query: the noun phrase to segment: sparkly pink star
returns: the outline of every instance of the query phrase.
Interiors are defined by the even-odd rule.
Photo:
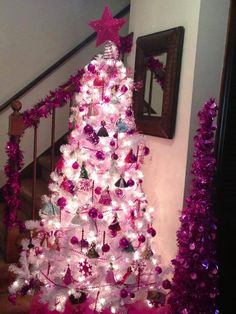
[[[126,21],[125,19],[119,19],[113,18],[112,14],[108,6],[105,7],[105,8],[101,19],[89,22],[89,24],[97,33],[97,37],[96,46],[98,46],[104,42],[108,40],[110,40],[119,46],[120,44],[119,31],[120,29]]]

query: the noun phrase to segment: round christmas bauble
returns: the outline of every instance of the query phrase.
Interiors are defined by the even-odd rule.
[[[125,93],[128,89],[129,88],[125,85],[122,85],[121,90],[122,93]]]
[[[120,294],[121,299],[122,298],[126,298],[128,295],[128,291],[125,289],[121,289]]]
[[[117,236],[117,231],[115,230],[111,230],[110,233],[111,237],[113,237],[113,238]]]
[[[171,288],[171,284],[169,280],[167,279],[162,282],[162,287],[167,290]]]
[[[127,117],[131,117],[133,113],[131,113],[133,112],[129,109],[126,110],[126,115]]]
[[[111,156],[111,157],[113,160],[117,160],[118,159],[118,155],[115,153],[114,152]]]
[[[98,212],[98,210],[97,209],[93,207],[93,208],[90,209],[88,213],[91,218],[97,218]]]
[[[129,179],[127,182],[127,183],[130,187],[134,186],[135,183],[133,179]]]
[[[73,236],[70,241],[72,245],[73,244],[74,245],[79,244],[79,241],[77,237],[75,236]]]
[[[120,247],[125,248],[127,248],[129,246],[130,242],[126,237],[124,237],[120,239],[119,243]]]
[[[151,228],[148,228],[147,232],[153,237],[157,236],[156,235],[156,231],[153,227],[149,227]]]
[[[155,269],[155,271],[159,274],[163,273],[162,272],[162,268],[160,266],[156,266]]]
[[[72,165],[72,168],[76,170],[77,168],[78,170],[79,166],[78,162],[75,161]]]
[[[87,240],[83,239],[80,241],[80,244],[83,249],[84,248],[88,248],[89,244]]]
[[[110,102],[110,98],[108,96],[104,96],[103,99],[103,100],[105,103],[109,103]]]
[[[102,188],[100,187],[96,187],[94,191],[95,191],[95,194],[100,195],[102,191]]]
[[[93,127],[91,125],[87,124],[84,128],[84,133],[90,135],[93,133]]]
[[[97,151],[96,154],[96,158],[99,160],[105,160],[105,153],[102,151]]]
[[[150,150],[146,145],[143,150],[144,152],[145,157],[146,156],[150,153]]]
[[[57,201],[57,205],[62,209],[66,206],[67,202],[65,198],[64,197],[60,197]]]
[[[146,239],[144,235],[140,234],[142,235],[139,235],[138,240],[140,243],[144,243]]]
[[[90,63],[88,66],[88,71],[92,72],[91,73],[95,74],[95,65]]]
[[[130,298],[135,298],[135,293],[134,292],[130,292],[129,294]]]
[[[98,219],[103,219],[103,214],[101,213],[98,214]]]
[[[125,194],[123,192],[122,189],[117,188],[115,191],[116,196],[120,198]]]
[[[113,140],[110,141],[110,146],[114,147],[115,145],[115,141]]]
[[[110,250],[110,246],[108,244],[104,244],[102,247],[102,251],[105,253],[109,251]]]

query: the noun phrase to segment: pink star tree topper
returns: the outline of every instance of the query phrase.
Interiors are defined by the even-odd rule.
[[[113,18],[112,14],[108,6],[106,6],[103,12],[101,19],[89,22],[89,24],[97,33],[96,47],[103,43],[109,40],[113,42],[118,46],[120,45],[120,41],[119,32],[120,28],[126,23],[126,19],[122,18],[123,19],[119,19]]]

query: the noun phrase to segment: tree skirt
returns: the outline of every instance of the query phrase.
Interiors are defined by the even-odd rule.
[[[128,311],[128,314],[171,314],[171,312],[169,306],[165,306],[159,309],[152,309],[148,308],[141,302],[135,302],[137,303],[127,305],[126,307]],[[91,300],[87,300],[87,301],[77,306],[73,305],[68,301],[66,304],[63,314],[98,314],[98,312],[96,312],[92,309],[89,308],[89,304],[93,301]],[[39,302],[39,296],[35,296],[32,302],[31,308],[30,310],[30,314],[62,314],[61,312],[55,311],[49,311],[47,305]],[[101,313],[104,314],[112,314],[109,310],[105,310]]]

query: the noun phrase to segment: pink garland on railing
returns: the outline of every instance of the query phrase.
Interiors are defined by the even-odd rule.
[[[64,84],[54,91],[51,91],[50,94],[38,103],[31,109],[27,110],[23,112],[23,117],[25,128],[29,128],[38,124],[41,118],[47,118],[52,112],[52,110],[57,108],[62,107],[69,101],[72,99],[74,92],[79,92],[81,84],[80,83],[81,77],[83,76],[84,70],[79,70],[77,74],[73,76],[71,76],[67,83]]]
[[[148,59],[147,66],[154,74],[156,82],[160,85],[163,90],[164,86],[164,78],[162,79],[155,74],[155,70],[159,69],[163,71],[164,73],[166,70],[166,69],[164,65],[159,59],[155,59],[154,57],[149,57]]]
[[[21,207],[21,204],[19,196],[21,186],[20,179],[20,172],[22,168],[23,164],[23,154],[18,143],[15,142],[15,138],[11,137],[10,138],[6,145],[6,152],[8,159],[6,164],[4,168],[4,172],[7,178],[7,182],[3,188],[3,196],[5,200],[6,204],[6,211],[4,221],[8,226],[14,225],[17,221],[16,211]]]

